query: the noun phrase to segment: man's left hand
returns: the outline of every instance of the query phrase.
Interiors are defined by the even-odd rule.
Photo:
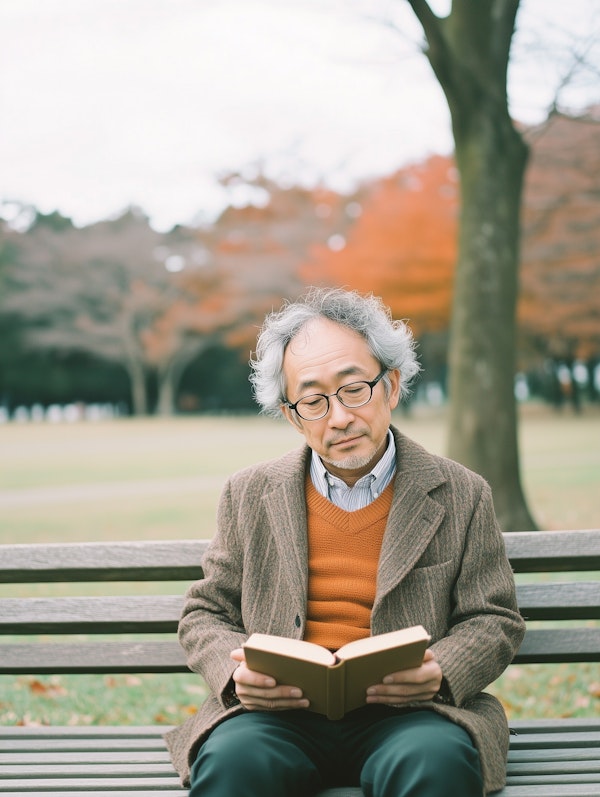
[[[411,702],[432,700],[439,691],[442,683],[442,671],[432,650],[428,649],[425,653],[424,660],[420,667],[400,671],[386,676],[382,684],[374,685],[367,690],[367,703],[372,704],[403,705]]]

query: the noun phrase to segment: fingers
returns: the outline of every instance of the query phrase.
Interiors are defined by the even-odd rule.
[[[302,696],[302,691],[296,687],[285,685],[278,685],[272,677],[250,670],[246,665],[243,659],[233,674],[236,694],[243,707],[248,710],[261,710],[276,711],[307,708],[310,702]],[[232,658],[238,660],[232,653]]]
[[[439,691],[442,681],[442,671],[432,651],[428,650],[425,655],[423,663],[420,667],[390,674],[383,679],[383,683],[372,686],[367,691],[367,703],[382,703],[392,705],[405,704],[411,702],[432,700]]]

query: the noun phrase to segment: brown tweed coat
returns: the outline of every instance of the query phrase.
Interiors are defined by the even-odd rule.
[[[394,494],[381,552],[371,626],[373,635],[421,623],[432,636],[432,646],[451,693],[451,704],[435,701],[418,704],[448,717],[467,729],[479,750],[486,792],[503,787],[509,735],[505,713],[495,698],[481,691],[501,674],[512,659],[522,640],[525,626],[516,606],[514,581],[495,516],[489,487],[483,479],[453,461],[432,455],[393,428],[397,449],[397,472],[394,483]],[[228,657],[253,631],[302,638],[306,617],[307,575],[306,515],[304,482],[311,451],[305,446],[278,459],[247,468],[228,479],[219,503],[217,532],[204,561],[204,578],[193,584],[188,591],[180,625],[180,639],[191,669],[203,675],[211,694],[196,714],[166,735],[171,757],[185,784],[200,744],[218,723],[243,710],[239,704],[230,705],[230,679],[236,664]]]

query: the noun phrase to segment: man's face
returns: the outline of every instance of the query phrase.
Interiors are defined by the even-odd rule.
[[[392,386],[388,397],[382,380],[374,386],[371,401],[358,408],[347,408],[335,397],[331,396],[329,411],[324,418],[314,421],[303,420],[285,405],[281,408],[291,424],[304,435],[307,443],[321,458],[330,472],[341,478],[348,484],[353,484],[363,475],[369,472],[385,451],[391,412],[398,404],[400,389],[400,373],[396,370],[388,373]],[[380,372],[381,366],[371,353],[364,338],[346,327],[326,319],[318,319],[309,323],[289,344],[284,355],[283,370],[287,388],[287,399],[293,404],[305,396],[316,393],[331,394],[344,385],[356,381],[372,381]]]

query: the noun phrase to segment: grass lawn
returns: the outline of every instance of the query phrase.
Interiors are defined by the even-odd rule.
[[[173,419],[133,419],[77,424],[13,424],[0,426],[0,542],[81,541],[211,537],[216,505],[226,475],[251,463],[277,455],[302,443],[300,436],[286,423],[255,417],[184,417]],[[81,676],[0,678],[0,724],[43,723],[62,724],[179,722],[195,710],[206,692],[197,676],[152,676]],[[565,411],[560,415],[544,407],[528,406],[521,409],[520,434],[522,481],[530,508],[541,528],[560,529],[597,527],[600,514],[600,410],[594,407],[577,416]],[[492,689],[501,698],[510,717],[589,716],[600,712],[600,676],[597,665],[526,666],[512,667]],[[445,429],[443,413],[416,409],[410,416],[398,414],[394,422],[407,434],[434,452],[445,452]],[[23,594],[50,594],[52,590],[84,593],[85,586],[22,586]],[[0,595],[14,594],[14,588],[3,586]],[[127,592],[132,585],[114,585],[115,590]],[[86,591],[105,590],[105,585],[93,585]],[[133,585],[135,591],[152,586]]]

